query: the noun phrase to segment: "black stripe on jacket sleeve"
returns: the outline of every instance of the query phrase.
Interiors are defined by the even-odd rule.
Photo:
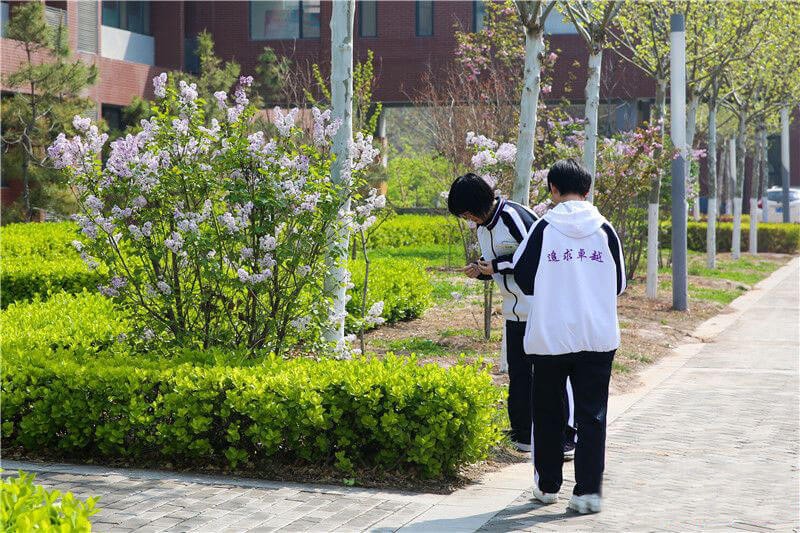
[[[539,219],[534,212],[530,209],[522,205],[515,202],[507,202],[507,207],[516,211],[519,215],[523,222],[525,226],[526,230],[529,230],[534,223]]]
[[[535,278],[537,274],[542,250],[543,238],[543,233],[548,224],[547,220],[539,219],[532,228],[526,239],[520,246],[514,256],[514,264],[513,268],[515,281],[525,295],[534,295]]]
[[[510,234],[514,238],[517,243],[521,243],[524,237],[527,233],[527,229],[523,226],[518,225],[513,216],[509,212],[504,210],[500,215],[501,219],[505,225],[508,229]]]
[[[617,289],[616,294],[620,295],[624,292],[626,285],[623,252],[621,243],[614,229],[608,223],[604,223],[602,227],[607,237],[609,249],[615,264],[616,269]]]

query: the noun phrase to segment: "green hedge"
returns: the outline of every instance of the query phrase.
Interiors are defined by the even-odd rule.
[[[78,254],[71,242],[79,238],[78,226],[72,222],[48,222],[46,223],[26,223],[10,224],[0,228],[0,254],[4,261],[9,258],[32,258],[51,259],[64,257],[77,258]]]
[[[34,255],[30,256],[4,258],[0,267],[0,306],[4,308],[14,302],[34,300],[38,296],[45,297],[50,293],[64,292],[71,293],[76,293],[86,289],[95,290],[100,280],[99,272],[90,270],[79,257],[64,257],[56,259],[42,259]]]
[[[114,344],[121,334],[129,329],[127,321],[115,308],[111,300],[95,292],[83,292],[76,295],[65,293],[54,294],[49,300],[30,303],[16,302],[0,313],[0,326],[3,332],[0,347],[5,357],[45,349],[68,349],[77,355],[84,352],[93,352],[104,349]]]
[[[272,462],[331,464],[343,472],[374,467],[429,477],[455,472],[459,466],[485,458],[489,450],[499,439],[499,429],[494,420],[501,390],[492,385],[491,376],[477,364],[461,364],[445,369],[433,364],[419,366],[414,359],[388,357],[384,360],[358,358],[353,360],[269,359],[255,367],[201,366],[171,361],[142,361],[131,356],[99,357],[76,362],[68,351],[32,351],[24,356],[6,358],[2,384],[3,406],[2,433],[6,446],[20,446],[32,453],[44,453],[70,457],[98,457],[169,462],[184,465],[220,464],[256,466]]]
[[[395,247],[415,245],[421,245],[459,243],[461,238],[457,225],[457,220],[453,217],[430,215],[395,215],[384,222],[370,234],[370,246],[374,248]]]
[[[381,258],[371,260],[367,299],[367,309],[376,301],[384,301],[383,317],[388,323],[417,318],[432,304],[432,283],[427,273],[419,263],[411,260]],[[362,296],[364,275],[364,262],[360,260],[350,261],[351,280],[354,286],[350,291],[351,298],[347,304],[348,317],[347,326],[349,331],[353,331],[351,315],[359,316]]]
[[[82,532],[92,530],[89,517],[99,512],[95,507],[98,498],[91,497],[85,502],[78,500],[69,492],[63,495],[57,490],[49,491],[33,483],[36,476],[19,471],[18,476],[5,478],[0,483],[0,523],[4,532],[17,531],[23,532],[34,531]]]
[[[796,224],[766,223],[758,223],[758,251],[766,253],[778,253],[793,254],[800,251],[800,225]],[[704,252],[706,248],[707,224],[703,222],[695,222],[689,221],[687,228],[687,238],[689,250]],[[716,226],[716,243],[718,252],[729,252],[732,246],[733,224],[729,222],[719,222]],[[741,250],[747,250],[749,245],[749,223],[743,222],[741,226]],[[671,241],[671,223],[665,221],[662,225],[661,242],[668,246]]]

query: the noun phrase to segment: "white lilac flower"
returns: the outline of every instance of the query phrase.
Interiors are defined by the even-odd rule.
[[[110,282],[111,286],[115,289],[120,289],[126,286],[128,281],[124,278],[119,276],[116,276],[111,278]]]
[[[178,133],[186,135],[188,132],[189,122],[187,118],[183,118],[181,119],[173,119],[172,124],[175,129]]]
[[[515,145],[510,143],[502,143],[498,148],[495,153],[496,158],[503,163],[512,164],[515,162],[517,149]]]
[[[243,261],[244,260],[251,259],[253,256],[253,249],[248,247],[243,247],[240,252],[240,255]]]
[[[155,338],[155,334],[153,330],[149,328],[147,328],[143,330],[142,336],[145,341],[150,341],[154,339]]]
[[[164,240],[165,246],[174,253],[178,253],[182,248],[184,243],[183,238],[179,233],[173,232],[171,237]]]
[[[154,89],[154,93],[157,98],[164,98],[166,94],[166,90],[167,74],[162,72],[159,76],[154,77],[152,81]]]
[[[277,246],[277,238],[270,235],[265,235],[259,238],[259,245],[262,250],[266,251],[270,251],[274,250]]]
[[[195,83],[188,84],[184,81],[182,79],[179,83],[180,93],[180,98],[183,104],[193,104],[196,99],[198,95],[197,87]]]
[[[291,326],[296,329],[304,329],[310,324],[311,320],[311,316],[303,316],[305,317],[300,317],[293,320],[290,323]]]
[[[72,123],[74,128],[80,132],[87,132],[91,125],[91,119],[83,117],[79,115],[75,115]]]
[[[218,107],[222,110],[226,109],[227,105],[226,106],[227,94],[223,91],[217,91],[213,95],[217,103]]]
[[[242,268],[237,269],[237,274],[239,279],[242,283],[246,283],[250,282],[251,278],[249,273],[245,270]]]
[[[302,265],[297,268],[297,272],[298,276],[303,277],[307,276],[311,271],[311,267],[308,265]]]
[[[295,119],[299,112],[298,108],[294,108],[284,115],[280,107],[277,106],[273,108],[273,117],[274,123],[281,136],[286,137],[290,135],[292,129],[295,125]]]
[[[218,222],[221,224],[228,233],[234,233],[238,232],[239,228],[239,224],[236,218],[231,212],[227,212],[217,217]]]
[[[77,240],[73,240],[71,243],[74,248],[79,252],[82,251],[83,247],[83,243],[82,242]]]
[[[479,152],[473,156],[471,161],[473,166],[476,170],[488,166],[497,164],[498,160],[494,156],[490,150],[484,150]]]
[[[482,135],[477,135],[473,132],[469,131],[471,132],[467,132],[466,139],[466,145],[473,145],[479,148],[482,148],[490,150],[494,150],[498,146],[496,142]]]
[[[156,285],[157,285],[158,290],[163,294],[168,295],[172,293],[172,290],[169,284],[162,280],[159,280]]]
[[[114,297],[119,296],[119,292],[115,288],[108,286],[103,285],[99,285],[97,288],[102,295],[109,297]]]

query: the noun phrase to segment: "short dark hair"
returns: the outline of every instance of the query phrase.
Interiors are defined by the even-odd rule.
[[[452,183],[448,197],[448,209],[454,216],[460,216],[467,212],[479,217],[487,215],[491,209],[495,198],[495,191],[484,179],[473,173],[468,173],[459,177]]]
[[[590,189],[592,180],[591,175],[582,164],[573,158],[559,160],[553,164],[549,170],[547,176],[548,185],[554,185],[562,195],[574,193],[582,196],[586,196]]]

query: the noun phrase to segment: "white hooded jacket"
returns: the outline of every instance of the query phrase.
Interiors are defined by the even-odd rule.
[[[511,263],[500,266],[500,273],[513,273],[517,284],[528,299],[531,318],[527,324],[523,346],[527,354],[554,355],[587,351],[604,352],[618,349],[620,338],[617,314],[617,298],[626,288],[625,270],[621,243],[614,229],[592,204],[582,201],[569,201],[558,204],[534,224],[514,255]]]

